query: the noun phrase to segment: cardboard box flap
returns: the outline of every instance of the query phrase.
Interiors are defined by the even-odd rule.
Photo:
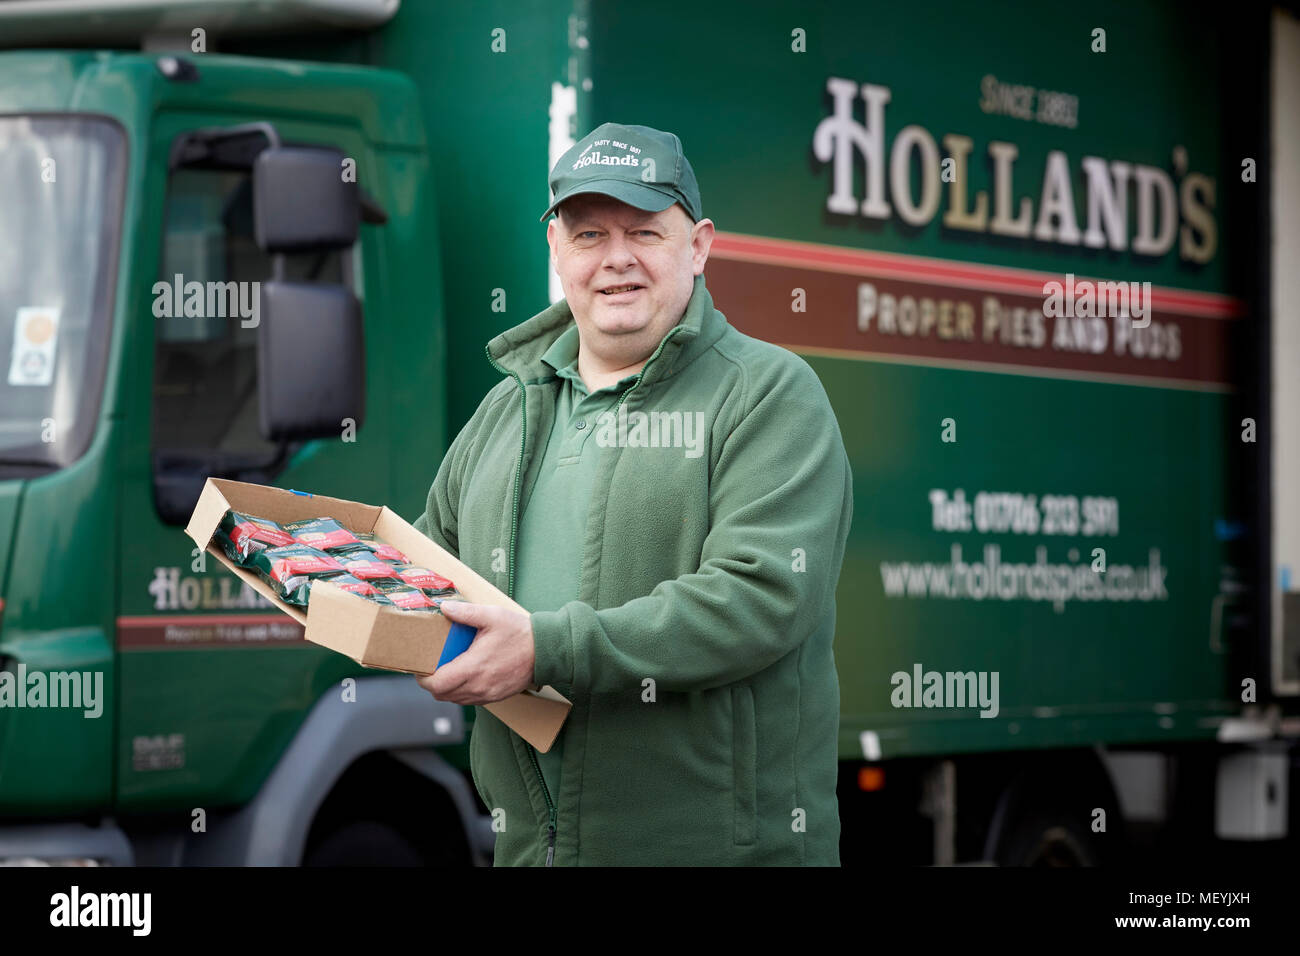
[[[346,591],[325,579],[317,579],[312,585],[309,595],[309,612],[306,618],[306,639],[347,656],[362,665],[370,666],[367,656],[373,661],[374,655],[369,653],[375,621],[382,609],[381,605]]]
[[[227,479],[208,478],[186,531],[201,547],[206,545],[216,531],[225,512],[230,509],[260,517],[268,517],[280,523],[328,516],[336,518],[354,531],[372,533],[383,508],[326,496],[303,493]]]
[[[197,546],[211,554],[225,567],[251,588],[299,623],[306,625],[307,612],[281,600],[272,587],[254,572],[235,564],[214,541],[213,537],[228,507],[223,496],[213,485],[214,479],[209,478],[185,531],[195,542]]]
[[[539,691],[527,690],[513,697],[484,706],[487,710],[517,733],[540,752],[549,752],[573,705],[547,685]]]

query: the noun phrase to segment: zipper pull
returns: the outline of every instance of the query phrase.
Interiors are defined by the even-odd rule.
[[[556,810],[552,808],[549,812],[550,818],[548,828],[549,834],[548,845],[548,849],[545,866],[549,867],[553,866],[556,832]]]

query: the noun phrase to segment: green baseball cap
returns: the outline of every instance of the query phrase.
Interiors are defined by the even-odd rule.
[[[554,166],[549,180],[553,201],[541,218],[544,222],[565,200],[580,194],[604,194],[643,210],[657,213],[679,202],[692,220],[698,222],[702,217],[698,185],[692,168],[676,135],[644,126],[604,123],[571,147]]]

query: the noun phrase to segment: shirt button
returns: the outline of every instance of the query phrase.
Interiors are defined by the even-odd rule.
[[[576,428],[580,429],[585,429],[586,425],[585,420],[579,420],[576,424]]]

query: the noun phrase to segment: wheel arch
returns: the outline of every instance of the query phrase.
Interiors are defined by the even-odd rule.
[[[409,676],[359,677],[354,699],[345,700],[335,687],[321,695],[253,800],[231,813],[209,818],[208,832],[188,835],[184,857],[186,865],[248,865],[293,866],[300,864],[313,821],[333,790],[358,760],[375,751],[390,751],[395,758],[447,792],[473,847],[478,815],[467,781],[430,747],[440,744],[455,744],[465,740],[464,713],[459,705],[436,701]]]

